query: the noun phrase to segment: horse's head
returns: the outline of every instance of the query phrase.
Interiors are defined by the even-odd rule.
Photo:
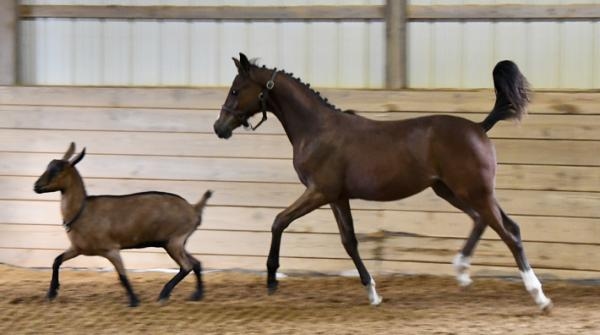
[[[266,84],[255,79],[252,71],[254,67],[243,53],[240,53],[240,60],[232,58],[238,70],[238,73],[233,81],[224,104],[223,104],[218,118],[214,124],[214,132],[221,138],[227,139],[232,136],[232,131],[240,126],[251,127],[247,119],[260,112],[263,112],[263,119],[260,123],[266,119],[266,96],[273,86],[272,79]],[[251,128],[255,129],[259,125]]]

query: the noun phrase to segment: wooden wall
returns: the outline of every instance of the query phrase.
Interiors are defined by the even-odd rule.
[[[0,262],[31,267],[50,267],[53,258],[69,245],[62,227],[57,193],[38,195],[32,191],[33,183],[51,159],[61,157],[71,140],[87,148],[87,157],[78,165],[90,194],[121,194],[147,190],[159,190],[177,193],[195,202],[207,188],[215,190],[203,224],[190,240],[189,249],[209,268],[264,269],[270,240],[270,226],[276,214],[301,194],[303,188],[297,180],[291,164],[291,147],[274,116],[255,133],[238,129],[230,140],[220,140],[213,134],[212,125],[225,95],[225,89],[58,87],[0,87]],[[537,272],[547,276],[575,278],[600,278],[600,139],[600,93],[549,93],[538,93],[528,115],[522,124],[501,123],[491,131],[499,162],[497,192],[501,205],[521,226],[527,253]],[[385,203],[352,201],[361,254],[372,272],[451,273],[450,261],[462,244],[471,227],[469,218],[426,191],[409,199]],[[394,91],[326,90],[322,93],[342,108],[356,109],[369,118],[388,120],[438,113],[449,113],[481,121],[494,102],[492,91]],[[293,223],[283,238],[281,271],[341,272],[355,268],[343,249],[330,208],[322,208]],[[492,231],[487,231],[475,253],[473,272],[477,274],[516,274],[516,267],[509,251]],[[128,268],[176,267],[159,248],[125,252],[124,259]],[[79,257],[64,266],[110,267],[108,262],[97,257]]]

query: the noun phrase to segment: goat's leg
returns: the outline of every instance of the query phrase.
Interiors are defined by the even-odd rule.
[[[52,276],[50,285],[49,289],[47,293],[47,298],[52,301],[57,295],[57,291],[60,287],[59,278],[59,269],[62,263],[79,255],[79,253],[70,247],[62,253],[56,257],[53,263],[52,270]]]
[[[116,270],[119,276],[120,281],[126,290],[127,294],[129,298],[129,307],[135,307],[139,305],[139,300],[133,290],[127,278],[126,273],[120,254],[119,250],[112,250],[103,255],[106,258],[112,263]]]
[[[193,267],[193,270],[197,280],[196,291],[190,296],[190,300],[194,301],[198,301],[202,299],[204,295],[204,288],[202,278],[202,271],[201,262],[199,261],[194,257],[190,254],[186,252],[186,254]]]
[[[164,286],[161,292],[160,292],[158,300],[162,302],[167,301],[174,287],[182,280],[186,277],[193,268],[192,262],[190,260],[184,248],[184,241],[178,240],[174,241],[169,243],[165,247],[165,249],[172,259],[176,261],[180,267],[180,271],[168,282]]]

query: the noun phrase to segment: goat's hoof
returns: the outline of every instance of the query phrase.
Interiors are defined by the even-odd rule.
[[[47,298],[49,301],[53,301],[57,296],[57,292],[56,290],[52,290],[47,293]]]
[[[167,297],[163,297],[158,299],[157,298],[157,302],[160,306],[164,306],[168,304],[169,300],[169,298]]]
[[[191,301],[199,301],[203,299],[204,295],[203,291],[197,291],[191,295],[189,299]]]
[[[130,300],[129,307],[138,307],[140,303],[140,302],[137,298],[135,299]]]
[[[276,281],[268,282],[267,287],[268,291],[268,295],[272,295],[272,294],[276,293],[276,292],[278,288],[278,281],[274,280]]]

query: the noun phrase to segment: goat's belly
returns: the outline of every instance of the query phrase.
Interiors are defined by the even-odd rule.
[[[151,247],[162,248],[166,246],[167,242],[166,238],[165,240],[156,240],[140,242],[132,243],[122,246],[122,249],[135,249]]]

